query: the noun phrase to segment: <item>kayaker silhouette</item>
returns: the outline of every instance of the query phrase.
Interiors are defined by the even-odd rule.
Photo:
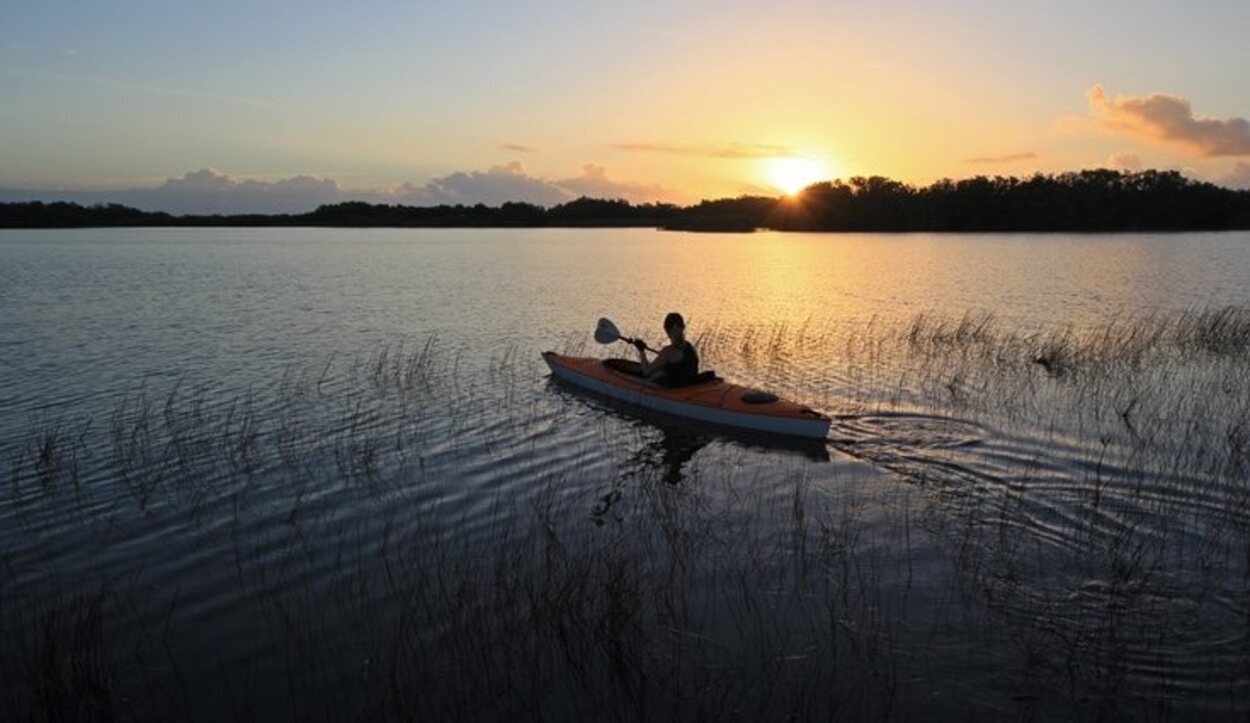
[[[678,312],[670,312],[664,319],[664,329],[671,343],[660,350],[652,360],[648,361],[646,354],[648,348],[644,341],[638,338],[632,341],[638,351],[642,375],[652,380],[667,386],[682,386],[692,384],[699,380],[699,361],[696,349],[685,337],[685,323],[683,318]]]

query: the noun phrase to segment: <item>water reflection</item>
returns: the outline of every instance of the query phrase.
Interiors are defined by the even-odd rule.
[[[733,428],[680,418],[596,395],[568,386],[551,376],[548,380],[548,389],[560,393],[570,403],[588,404],[632,425],[639,433],[635,435],[621,434],[621,441],[632,446],[632,450],[619,466],[620,471],[609,490],[600,496],[591,510],[591,518],[598,524],[620,519],[615,512],[617,503],[622,500],[622,489],[639,480],[657,480],[672,486],[681,485],[690,476],[690,464],[701,450],[713,444],[729,445],[766,454],[797,455],[815,463],[830,462],[830,454],[825,440],[803,439]]]
[[[679,484],[683,479],[683,470],[699,451],[712,441],[712,437],[682,427],[671,421],[652,420],[646,423],[660,431],[636,450],[622,466],[622,479],[644,472],[654,473],[655,477],[670,485]]]
[[[623,498],[623,489],[638,481],[656,479],[667,485],[677,486],[685,479],[686,467],[699,451],[713,441],[713,437],[691,431],[669,421],[654,420],[650,422],[635,420],[639,425],[645,427],[641,446],[637,447],[620,466],[620,472],[613,481],[612,487],[597,500],[591,511],[591,518],[598,526],[610,521],[621,522],[616,506]]]
[[[693,476],[691,463],[700,451],[711,445],[731,445],[768,454],[795,454],[815,463],[830,462],[830,457],[826,443],[820,440],[793,439],[712,426],[693,421],[677,420],[644,410],[622,407],[612,412],[631,417],[631,421],[642,429],[641,442],[620,465],[620,472],[612,484],[612,488],[599,497],[591,511],[592,520],[599,526],[609,521],[622,521],[615,508],[622,499],[624,490],[642,481],[657,481],[673,487],[682,484]],[[618,406],[606,401],[595,400],[609,408]]]

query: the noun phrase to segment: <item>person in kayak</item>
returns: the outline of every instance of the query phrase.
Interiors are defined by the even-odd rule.
[[[634,344],[639,354],[642,375],[666,386],[682,386],[695,383],[698,379],[699,360],[694,345],[686,340],[684,319],[679,313],[671,312],[664,318],[664,329],[671,343],[659,351],[653,360],[649,361],[646,357],[646,344],[641,340],[635,340]]]

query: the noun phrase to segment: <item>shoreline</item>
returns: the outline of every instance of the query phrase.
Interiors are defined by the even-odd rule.
[[[680,228],[649,224],[596,224],[528,226],[486,225],[361,225],[294,223],[283,224],[224,223],[145,224],[118,225],[98,224],[91,225],[0,226],[0,231],[45,231],[102,229],[125,230],[196,229],[281,229],[300,228],[304,229],[387,230],[524,230],[547,229],[577,230],[582,229],[647,229],[674,233],[743,235],[762,232],[801,235],[830,234],[840,235],[863,234],[900,236],[909,235],[992,235],[1015,236],[1038,235],[1144,235],[1161,236],[1200,233],[1207,234],[1242,233],[1250,231],[1250,226],[1227,228],[1200,227],[1124,229],[925,229],[795,229],[760,227],[746,229],[716,228]]]
[[[1089,233],[1098,232],[1172,232],[1250,230],[1250,190],[1234,190],[1188,179],[1176,172],[1146,171],[1126,173],[1102,169],[1025,178],[980,176],[958,181],[942,180],[921,188],[879,177],[817,183],[789,196],[749,196],[704,200],[685,207],[669,203],[633,203],[627,200],[583,197],[549,207],[525,202],[506,202],[496,206],[460,203],[425,206],[349,201],[319,205],[315,210],[297,213],[174,213],[145,211],[116,203],[89,205],[66,201],[0,202],[0,228],[192,227],[497,228],[650,228],[704,232],[749,232],[760,229],[813,232]],[[212,208],[241,200],[216,195],[191,198]]]

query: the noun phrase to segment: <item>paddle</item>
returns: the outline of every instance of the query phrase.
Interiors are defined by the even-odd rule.
[[[614,323],[610,320],[606,318],[600,318],[593,336],[599,344],[610,344],[619,341],[624,341],[631,344],[635,344],[636,340],[631,338],[622,336]],[[654,353],[658,353],[658,351],[644,344],[645,349]]]

